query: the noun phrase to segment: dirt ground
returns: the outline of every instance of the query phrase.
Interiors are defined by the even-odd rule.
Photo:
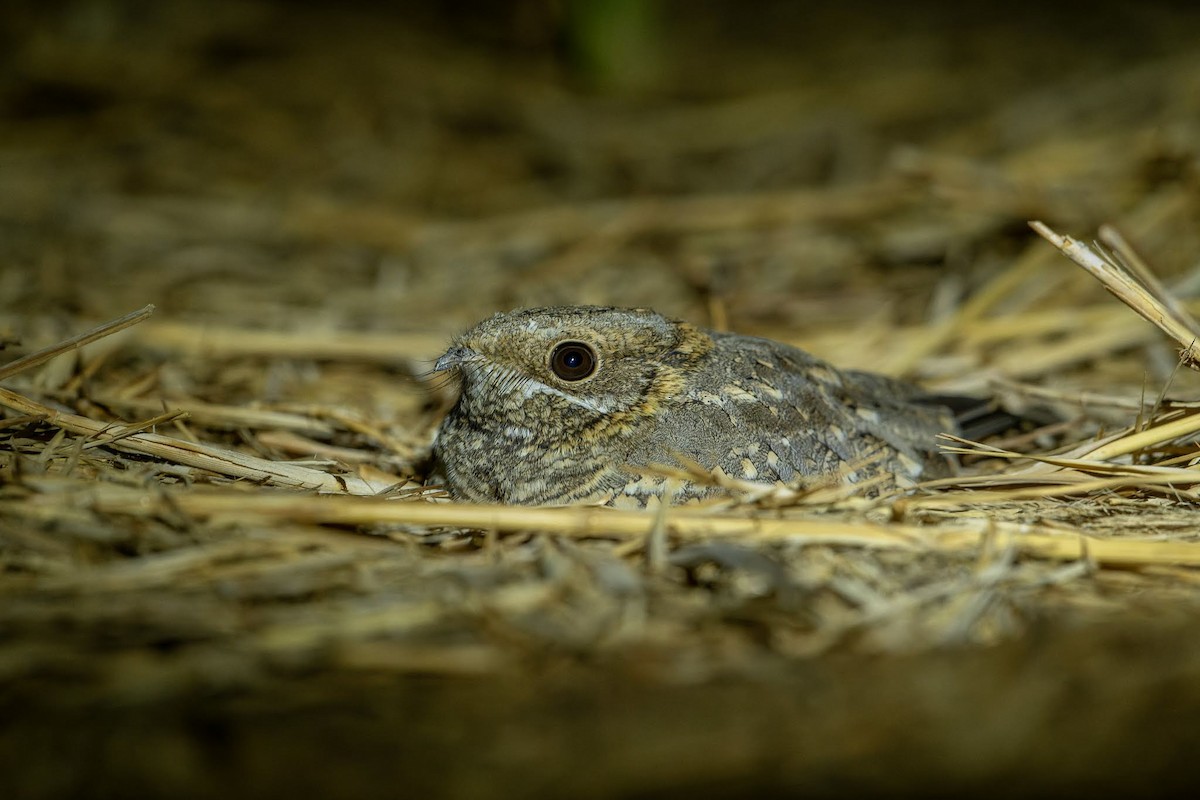
[[[1028,227],[1033,219],[1086,242],[1113,225],[1186,310],[1200,287],[1200,9],[1189,3],[1008,4],[950,9],[939,3],[552,2],[371,4],[366,2],[17,0],[0,17],[0,795],[7,797],[699,797],[1154,792],[1191,789],[1200,707],[1200,470],[1194,469],[1200,379],[1168,340]],[[454,396],[427,373],[451,335],[493,312],[533,304],[648,306],[708,326],[776,337],[842,365],[905,376],[939,391],[990,395],[1058,421],[964,458],[964,478],[878,499],[809,487],[664,515],[457,507],[425,490],[433,431]],[[152,317],[42,363],[17,361],[151,303]]]

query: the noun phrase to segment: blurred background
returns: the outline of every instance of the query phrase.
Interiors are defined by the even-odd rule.
[[[1200,12],[1191,2],[1075,5],[1025,2],[955,7],[940,3],[575,0],[401,4],[234,1],[70,0],[53,4],[9,0],[0,35],[0,309],[106,316],[153,300],[168,316],[284,329],[452,331],[493,310],[548,302],[641,304],[719,324],[778,333],[868,321],[910,322],[927,320],[940,282],[942,311],[1007,265],[1030,238],[1024,221],[1035,216],[1085,237],[1101,222],[1149,214],[1144,199],[1195,182],[1199,75],[1194,36]],[[1167,273],[1190,266],[1198,253],[1195,226],[1160,227],[1139,241]]]

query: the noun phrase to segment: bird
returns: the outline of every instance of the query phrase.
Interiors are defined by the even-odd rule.
[[[937,448],[937,434],[958,431],[953,398],[931,397],[914,384],[875,373],[840,369],[800,349],[771,339],[707,329],[642,308],[561,306],[522,309],[490,316],[454,339],[432,368],[460,382],[460,393],[434,433],[433,474],[455,500],[533,506],[587,504],[634,508],[702,500],[721,493],[720,480],[699,480],[693,467],[740,481],[788,485],[835,476],[842,482],[901,487],[952,474],[954,462]]]

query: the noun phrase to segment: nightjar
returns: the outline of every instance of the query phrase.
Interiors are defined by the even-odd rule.
[[[461,382],[461,395],[438,429],[434,446],[435,474],[457,499],[530,505],[584,503],[642,507],[671,490],[670,503],[708,496],[717,490],[700,482],[668,481],[656,467],[680,465],[682,458],[735,478],[770,483],[841,472],[851,482],[884,474],[891,485],[907,486],[920,479],[948,475],[952,463],[936,449],[936,434],[957,429],[953,412],[908,383],[867,372],[841,371],[797,348],[766,339],[707,330],[647,310],[584,306],[539,308],[495,315],[460,335],[436,362],[435,371],[455,371]]]

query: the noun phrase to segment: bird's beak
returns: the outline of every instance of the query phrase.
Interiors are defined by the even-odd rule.
[[[437,372],[448,370],[469,362],[480,360],[480,354],[468,347],[462,346],[456,346],[451,348],[437,360],[434,366],[434,371]]]

